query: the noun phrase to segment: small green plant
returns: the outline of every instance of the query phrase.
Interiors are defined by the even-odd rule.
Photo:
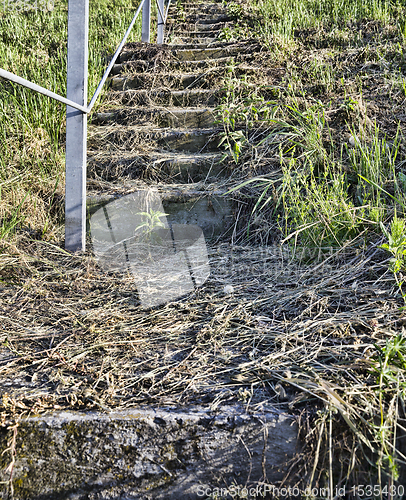
[[[167,216],[168,214],[161,212],[157,210],[157,211],[151,209],[150,212],[140,212],[136,214],[145,218],[144,222],[138,225],[135,231],[139,236],[142,241],[147,242],[155,243],[159,242],[160,238],[155,229],[161,228],[165,228],[165,224],[161,220],[161,218]]]
[[[382,223],[380,223],[382,231],[386,237],[388,242],[380,245],[380,248],[384,249],[393,255],[389,262],[391,272],[397,273],[405,267],[406,251],[406,221],[395,216],[391,223],[391,229],[390,233]]]
[[[389,199],[393,200],[401,206],[404,206],[404,194],[402,188],[402,176],[396,174],[396,168],[402,137],[401,133],[399,129],[392,143],[387,141],[386,137],[381,134],[379,129],[376,125],[369,133],[370,139],[364,134],[358,138],[356,132],[352,130],[352,136],[354,139],[352,149],[347,148],[351,166],[359,178],[356,190],[356,202],[361,205],[370,204],[371,206],[383,209],[387,206]],[[390,193],[391,189],[393,194]]]
[[[244,11],[243,6],[236,2],[231,2],[227,4],[227,10],[229,15],[235,19],[242,17]]]
[[[358,102],[354,99],[351,97],[346,97],[344,100],[343,104],[341,105],[341,109],[343,109],[349,113],[350,112],[356,111],[358,104]]]

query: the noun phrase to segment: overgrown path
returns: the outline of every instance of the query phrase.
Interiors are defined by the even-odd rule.
[[[231,238],[235,217],[236,205],[230,197],[224,197],[230,182],[231,171],[227,163],[221,162],[224,152],[224,145],[220,146],[223,125],[216,123],[214,110],[224,96],[224,80],[231,69],[242,78],[248,75],[252,78],[261,70],[260,66],[250,64],[260,47],[254,42],[225,42],[218,39],[232,19],[220,2],[211,4],[199,3],[185,3],[172,8],[173,22],[168,26],[167,39],[171,43],[162,47],[144,44],[130,44],[126,46],[114,71],[115,75],[111,81],[112,89],[107,97],[108,110],[98,113],[90,130],[90,156],[89,166],[94,199],[99,202],[97,195],[101,188],[114,189],[124,194],[135,189],[158,188],[171,222],[198,224],[203,229],[207,238],[212,239],[219,236]]]
[[[404,325],[404,315],[377,245],[356,249],[346,246],[323,262],[305,263],[294,257],[288,246],[252,247],[234,244],[242,215],[251,213],[252,199],[222,194],[252,173],[230,161],[220,162],[224,154],[223,127],[215,122],[215,108],[227,100],[229,74],[254,86],[265,69],[257,62],[260,46],[252,41],[231,43],[218,40],[232,21],[220,2],[211,4],[180,3],[170,13],[175,20],[167,33],[169,45],[128,44],[122,55],[103,106],[89,128],[89,194],[93,201],[91,215],[102,205],[140,190],[157,188],[170,223],[201,225],[205,233],[211,274],[204,284],[181,298],[151,310],[142,309],[132,273],[106,268],[92,255],[72,256],[53,244],[30,239],[11,249],[3,268],[9,282],[2,290],[1,302],[4,331],[1,354],[2,418],[6,426],[2,432],[2,482],[13,481],[15,498],[141,498],[196,498],[198,484],[208,485],[207,498],[217,486],[279,484],[287,474],[289,483],[326,485],[326,469],[337,484],[355,469],[359,485],[370,481],[370,467],[358,450],[361,445],[373,458],[384,428],[373,427],[381,401],[377,385],[377,346],[382,349]],[[274,62],[268,84],[280,85],[281,63]],[[270,171],[280,160],[273,155],[263,161]],[[30,420],[14,424],[19,418],[36,415]],[[298,430],[303,448],[296,450]],[[327,450],[334,437],[334,456]],[[340,457],[340,470],[331,470]]]

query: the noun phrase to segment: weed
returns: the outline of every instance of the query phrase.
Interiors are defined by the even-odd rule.
[[[138,225],[135,231],[140,231],[141,235],[140,236],[141,240],[146,241],[153,241],[154,234],[156,236],[155,230],[158,228],[164,228],[165,224],[161,220],[161,218],[167,216],[168,214],[158,211],[150,210],[150,212],[142,212],[136,213],[146,219],[139,225]]]
[[[391,223],[391,228],[390,233],[381,222],[380,225],[382,230],[388,242],[383,244],[379,247],[390,253],[392,257],[389,262],[389,269],[393,274],[398,288],[406,305],[406,293],[404,293],[402,288],[404,281],[401,271],[406,269],[406,220],[399,218],[395,215]]]
[[[254,125],[262,121],[266,122],[276,111],[275,103],[270,101],[265,101],[264,97],[260,95],[261,89],[250,85],[246,80],[237,78],[235,74],[235,63],[232,62],[229,66],[224,88],[224,97],[221,103],[216,109],[217,119],[217,123],[221,123],[224,129],[219,146],[224,145],[228,153],[230,153],[235,163],[238,164],[242,152],[244,148],[251,146],[249,132],[253,129]],[[227,158],[227,153],[223,158]]]
[[[376,440],[380,447],[377,465],[380,478],[382,469],[388,473],[392,478],[392,482],[398,480],[399,474],[396,456],[396,430],[398,418],[398,403],[400,399],[403,406],[406,389],[406,383],[404,375],[406,372],[406,352],[405,339],[402,333],[386,341],[385,347],[375,346],[378,352],[374,357],[377,362],[371,371],[378,377],[376,390],[379,398],[380,420],[373,428]],[[399,219],[395,224],[395,226],[399,223]]]

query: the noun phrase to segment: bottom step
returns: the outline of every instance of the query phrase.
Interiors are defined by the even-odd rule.
[[[247,484],[258,484],[265,476],[270,484],[282,479],[287,470],[286,462],[294,457],[297,450],[297,426],[292,416],[271,408],[248,415],[241,406],[227,406],[213,412],[204,407],[193,407],[182,410],[168,409],[136,409],[107,413],[62,412],[47,416],[27,418],[19,423],[15,444],[16,458],[13,471],[14,500],[89,500],[113,499],[150,500],[196,500],[200,498],[217,498],[216,491],[229,489],[230,493]],[[2,428],[0,436],[2,450],[6,449],[12,432]],[[2,472],[0,476],[2,481],[8,482],[10,474]],[[7,454],[1,458],[4,463]]]
[[[230,175],[230,170],[221,161],[223,155],[214,153],[192,154],[151,152],[151,154],[139,155],[126,153],[105,155],[103,151],[100,155],[88,156],[88,178],[98,177],[111,182],[126,178],[133,179],[151,179],[168,183],[178,182],[195,183],[218,177]]]
[[[168,215],[168,224],[192,224],[201,228],[206,239],[211,240],[216,239],[224,235],[234,222],[234,209],[235,201],[229,196],[224,196],[227,190],[212,188],[204,189],[198,185],[190,184],[165,185],[158,187],[159,196],[162,203],[164,212]],[[87,210],[90,217],[98,210],[104,207],[108,210],[108,204],[113,203],[118,199],[123,199],[126,195],[94,194],[89,193],[87,200]],[[135,190],[132,190],[127,196],[131,197]],[[137,190],[146,190],[140,186]],[[124,210],[123,217],[128,215]],[[151,189],[152,194],[155,189]]]

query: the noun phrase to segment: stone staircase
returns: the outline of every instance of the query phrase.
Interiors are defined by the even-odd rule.
[[[135,191],[153,188],[159,191],[164,209],[172,223],[199,225],[203,230],[207,241],[229,238],[235,219],[236,201],[224,196],[232,182],[232,170],[228,164],[219,162],[225,152],[219,145],[222,129],[215,121],[215,108],[223,98],[223,80],[232,61],[235,74],[254,75],[259,69],[250,63],[254,52],[260,48],[252,43],[227,43],[219,39],[223,28],[232,22],[222,2],[209,3],[187,2],[172,6],[166,37],[169,44],[159,47],[147,44],[127,44],[111,77],[111,88],[103,107],[92,119],[89,129],[88,186],[88,207],[90,215],[109,202]],[[119,411],[91,412],[55,412],[50,415],[28,418],[21,421],[14,442],[9,430],[0,432],[0,448],[5,450],[11,443],[17,457],[13,467],[14,500],[99,500],[104,499],[138,500],[218,498],[233,497],[248,484],[260,489],[253,496],[272,498],[272,489],[263,489],[263,481],[274,485],[285,476],[288,462],[298,450],[297,425],[292,416],[270,405],[248,412],[245,405],[221,406],[214,410],[203,404],[179,409],[142,407]],[[4,454],[0,480],[6,486],[10,478]],[[4,489],[0,498],[10,498]]]
[[[253,42],[237,43],[221,41],[222,29],[233,23],[221,1],[208,4],[187,2],[182,4],[171,5],[165,45],[160,46],[137,43],[125,46],[111,78],[111,89],[104,109],[95,115],[89,128],[89,154],[88,167],[90,179],[89,208],[91,213],[103,203],[135,189],[156,188],[160,192],[165,212],[169,214],[171,223],[196,224],[202,228],[207,240],[229,237],[235,220],[236,201],[224,195],[230,186],[231,169],[226,162],[220,162],[225,150],[219,144],[223,127],[216,122],[215,107],[222,101],[224,82],[232,62],[235,75],[255,75],[259,68],[249,64],[254,54],[261,48]],[[112,193],[100,192],[100,180],[109,182],[109,189],[118,190]]]

